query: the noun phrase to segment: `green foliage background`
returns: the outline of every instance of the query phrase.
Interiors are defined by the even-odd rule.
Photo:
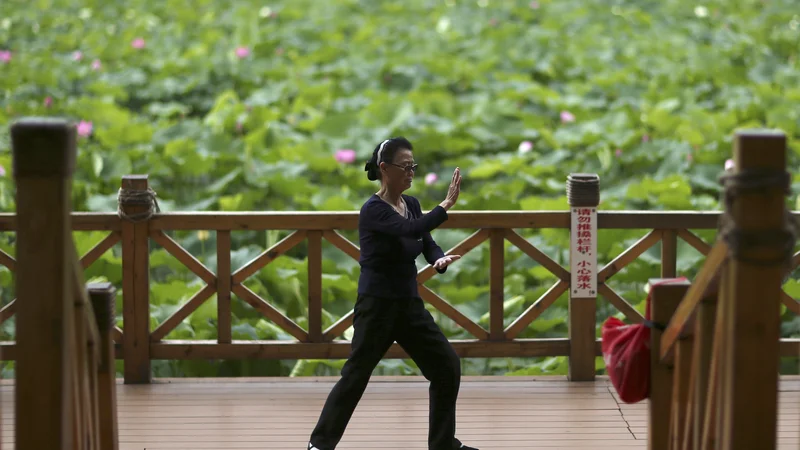
[[[10,172],[9,123],[20,116],[59,116],[92,123],[91,135],[81,138],[73,198],[76,211],[114,211],[121,175],[147,172],[163,211],[208,211],[356,210],[377,187],[366,179],[362,166],[376,144],[388,136],[405,135],[414,143],[421,174],[411,192],[428,208],[442,200],[452,168],[460,166],[466,176],[458,210],[565,209],[564,182],[570,172],[600,173],[603,209],[670,210],[718,210],[718,176],[731,151],[734,130],[749,127],[779,128],[789,135],[791,167],[796,167],[800,126],[800,72],[797,61],[800,20],[794,0],[625,1],[589,0],[425,0],[379,1],[127,0],[5,0],[0,3],[0,51],[12,52],[0,68],[0,165]],[[475,320],[488,325],[488,243],[427,284]],[[247,285],[305,327],[305,245],[301,245],[254,276]],[[342,361],[154,362],[155,376],[276,375],[338,374]],[[156,244],[152,245],[152,323],[155,327],[202,286],[198,279]],[[510,322],[556,280],[510,245],[506,251],[506,324]],[[352,259],[326,244],[324,248],[324,326],[331,324],[353,306],[358,268]],[[565,374],[565,358],[464,360],[464,373]],[[611,286],[642,310],[645,280],[659,274],[658,245],[612,280]],[[291,339],[247,305],[234,297],[234,339]],[[166,338],[171,339],[215,339],[216,305],[213,297]],[[239,267],[289,232],[234,232],[233,267]],[[566,337],[566,299],[565,295],[521,337]],[[544,251],[566,266],[569,235],[564,230],[520,231]],[[214,232],[169,233],[206,264],[216,271]],[[600,262],[610,260],[648,230],[610,231],[600,232]],[[118,245],[87,271],[87,277],[109,279],[121,289],[121,263]],[[697,252],[681,244],[678,265],[681,275],[693,276],[703,260]],[[14,212],[14,185],[9,172],[0,178],[0,211]],[[377,374],[419,373],[412,361],[385,360]],[[433,236],[447,249],[474,230],[438,230]],[[800,336],[800,318],[784,311],[783,336]],[[0,268],[3,304],[13,299],[13,281],[9,270]],[[74,233],[81,253],[103,238],[103,233]],[[450,338],[470,338],[438,314],[439,323]],[[353,164],[336,162],[338,149],[354,149],[358,157]],[[14,234],[2,234],[0,249],[14,253]],[[617,311],[599,300],[598,324]],[[425,186],[421,175],[436,173],[441,181]],[[785,287],[797,299],[800,285],[792,278]],[[797,373],[796,360],[784,363],[784,373]],[[2,327],[6,338],[14,335],[12,319]],[[522,141],[533,143],[530,152],[518,151]],[[239,59],[236,48],[247,47],[249,55]],[[575,121],[562,122],[562,111],[574,115]],[[143,49],[131,45],[136,38],[145,39]]]

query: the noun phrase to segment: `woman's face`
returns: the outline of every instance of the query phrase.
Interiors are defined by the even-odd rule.
[[[392,163],[381,163],[382,169],[382,175],[388,188],[392,190],[404,191],[411,187],[412,181],[416,171],[416,165],[413,159],[413,153],[409,150],[403,149],[396,152]]]

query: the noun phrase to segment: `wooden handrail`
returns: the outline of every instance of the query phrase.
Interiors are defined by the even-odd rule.
[[[781,355],[779,308],[784,299],[781,285],[787,270],[796,267],[795,255],[787,253],[789,243],[794,243],[794,224],[787,220],[785,205],[786,186],[782,184],[786,168],[786,140],[783,134],[744,131],[737,133],[734,150],[735,170],[730,176],[735,184],[725,185],[725,202],[728,214],[721,224],[720,234],[695,282],[690,287],[684,284],[682,291],[673,286],[653,286],[651,307],[655,324],[669,320],[669,325],[663,333],[656,328],[652,331],[649,442],[649,450],[696,449],[747,450],[751,449],[776,450],[777,444],[779,359]],[[692,333],[683,333],[692,313],[696,313]],[[778,238],[791,229],[784,243]]]
[[[72,212],[70,216],[72,231],[104,230],[109,233],[81,257],[81,265],[85,270],[111,248],[122,248],[122,287],[124,292],[123,327],[112,327],[116,358],[124,359],[125,383],[149,383],[152,359],[256,358],[346,358],[348,342],[339,340],[352,324],[352,310],[324,328],[321,245],[330,244],[357,261],[361,249],[344,236],[357,227],[358,212],[155,212],[147,216],[148,206],[139,203],[127,204],[120,198],[122,214]],[[559,259],[546,254],[525,237],[525,230],[550,229],[571,229],[572,209],[568,211],[451,211],[442,229],[468,229],[473,233],[446,252],[464,255],[487,241],[492,256],[489,268],[490,300],[487,314],[480,319],[468,316],[427,283],[438,275],[429,264],[417,271],[421,296],[462,330],[465,338],[452,341],[459,355],[483,357],[526,356],[569,356],[571,379],[594,379],[594,358],[602,353],[596,335],[596,300],[600,296],[634,323],[643,321],[643,315],[613,287],[614,276],[652,247],[661,246],[661,276],[668,278],[677,275],[677,256],[679,239],[706,255],[708,265],[718,254],[710,254],[712,247],[689,229],[717,229],[721,212],[669,211],[596,211],[596,229],[644,229],[641,239],[608,261],[597,261],[596,292],[574,296],[570,285],[575,278]],[[307,317],[290,317],[259,288],[250,288],[249,278],[306,240],[308,246]],[[149,287],[150,246],[160,246],[204,282],[202,286],[169,317],[151,328]],[[537,299],[532,299],[518,317],[506,317],[503,281],[506,256],[502,250],[506,241],[551,273],[555,279]],[[294,339],[286,341],[233,341],[231,304],[233,295],[251,306]],[[242,266],[231,267],[232,233],[238,230],[278,230],[290,230],[289,235]],[[168,339],[172,332],[203,303],[217,294],[218,331],[216,340],[177,341]],[[530,339],[525,336],[531,324],[563,296],[569,296],[568,339]],[[216,233],[217,270],[208,267],[171,236],[174,231],[202,229]],[[698,299],[688,298],[664,334],[663,351],[670,352],[678,335],[684,330]],[[150,185],[147,175],[124,176],[121,187],[146,193]],[[800,348],[800,339],[784,339],[781,344],[782,355],[795,356]],[[18,218],[13,214],[0,214],[0,231],[16,229]],[[0,325],[15,314],[18,302],[14,299],[0,310]],[[12,360],[19,356],[14,342],[0,342],[4,359]],[[800,303],[783,292],[781,301],[792,311],[800,313]],[[11,255],[0,252],[0,263],[14,272],[17,263]],[[386,357],[406,357],[400,349],[393,348]],[[699,290],[705,276],[702,272],[691,289]],[[147,214],[142,220],[129,220],[129,215]]]
[[[728,246],[724,241],[718,240],[714,245],[709,253],[705,263],[672,317],[662,335],[659,356],[662,360],[667,358],[674,348],[675,343],[683,333],[698,304],[707,296],[707,291],[727,259],[728,255]]]

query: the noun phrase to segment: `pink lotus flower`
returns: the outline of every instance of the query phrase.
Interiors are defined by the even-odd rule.
[[[733,160],[731,159],[727,159],[724,165],[724,170],[726,171],[733,170],[735,166],[735,164]]]
[[[562,122],[563,123],[567,123],[574,122],[575,120],[575,116],[571,113],[567,111],[562,111],[560,114],[560,118]]]
[[[12,58],[12,54],[11,51],[0,50],[0,62],[6,63],[10,62]]]
[[[438,179],[438,176],[434,173],[429,173],[425,176],[424,180],[426,185],[431,185],[435,183]]]
[[[88,137],[92,132],[93,126],[92,122],[88,121],[85,121],[81,120],[78,125],[77,127],[77,131],[80,136],[84,137]]]
[[[239,58],[244,58],[250,55],[250,51],[249,48],[245,47],[238,47],[235,52],[236,56]]]
[[[616,149],[615,154],[616,157],[621,157],[623,153],[622,149],[618,149],[620,148]]]
[[[46,108],[48,108],[51,106],[53,102],[52,97],[48,96],[45,98],[43,103]]]
[[[336,151],[335,157],[336,161],[342,163],[349,164],[354,162],[356,158],[356,152],[351,149],[341,149]]]
[[[539,9],[540,5],[537,1],[532,1],[529,6],[530,6],[531,9]]]
[[[524,154],[530,152],[533,148],[533,143],[529,141],[524,141],[520,143],[518,147],[518,151],[520,154]]]
[[[72,59],[75,61],[81,61],[83,57],[83,55],[81,51],[74,51],[72,55]]]
[[[642,136],[642,142],[649,142],[650,138],[648,134],[647,136],[646,134]]]
[[[101,67],[101,63],[99,60],[95,59],[92,63],[92,66],[91,66],[93,70],[99,70]]]
[[[133,48],[140,49],[141,49],[145,47],[145,40],[142,38],[137,38],[133,40],[131,44]]]
[[[689,154],[687,154],[686,158],[688,162],[692,162],[693,160],[693,156],[690,152]]]
[[[4,176],[6,175],[6,171],[4,167],[1,164],[0,167],[0,176]]]

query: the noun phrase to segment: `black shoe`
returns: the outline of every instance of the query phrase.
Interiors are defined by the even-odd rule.
[[[459,450],[479,450],[479,449],[472,447],[467,446],[463,444],[462,444]]]

